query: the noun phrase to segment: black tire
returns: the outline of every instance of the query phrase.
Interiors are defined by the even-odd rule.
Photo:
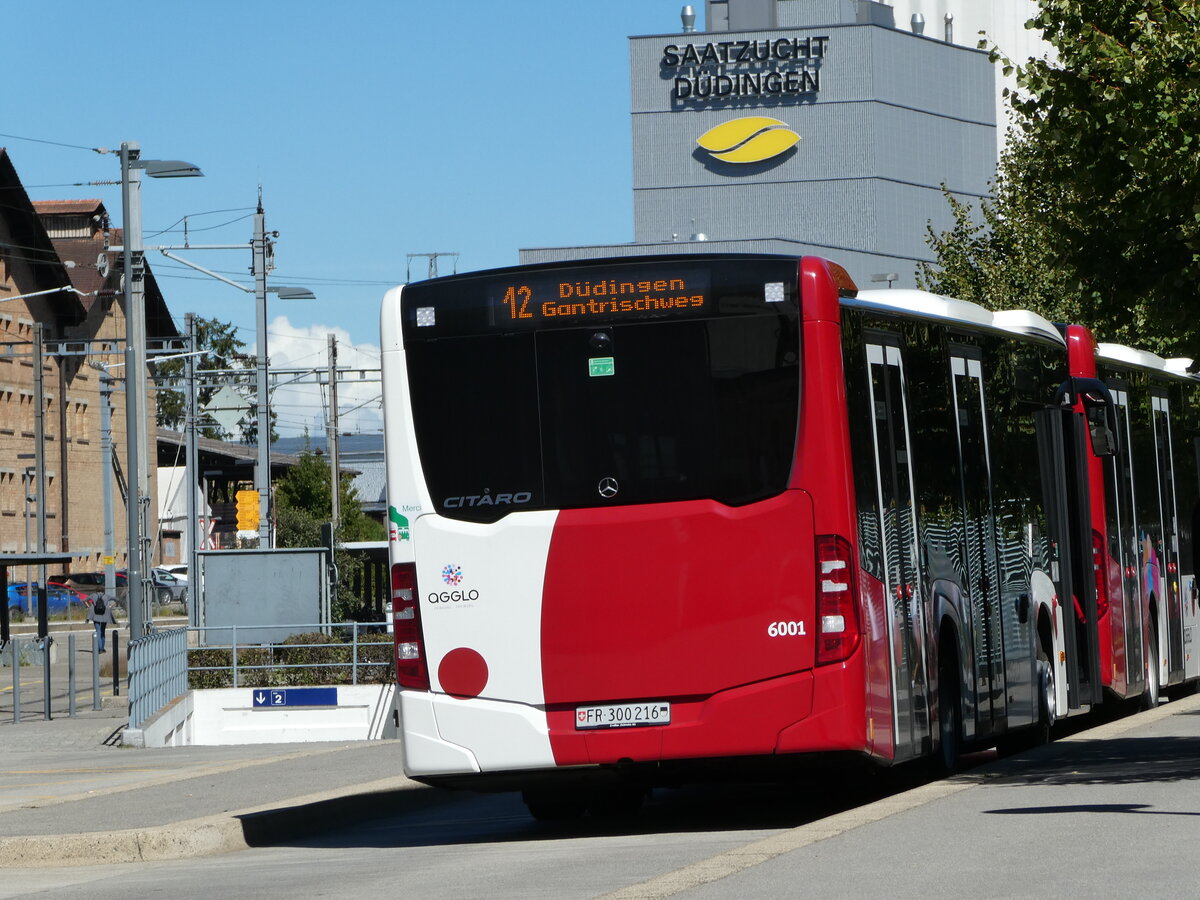
[[[1045,648],[1039,644],[1037,652],[1038,719],[1034,727],[1032,744],[1036,746],[1048,743],[1052,740],[1052,733],[1056,718],[1056,681],[1054,671]]]
[[[1149,640],[1149,650],[1147,659],[1146,682],[1146,688],[1142,698],[1142,706],[1144,710],[1154,709],[1159,705],[1161,690],[1159,675],[1159,667],[1156,623],[1151,618]]]
[[[157,592],[157,601],[159,606],[168,606],[172,601],[172,596],[169,588],[159,588]]]
[[[586,798],[578,792],[546,789],[523,791],[522,798],[531,816],[538,821],[566,821],[580,818],[585,814],[587,807]]]
[[[943,640],[939,655],[938,708],[939,724],[939,746],[938,767],[941,774],[950,775],[958,771],[962,745],[960,687],[956,652],[948,640]]]

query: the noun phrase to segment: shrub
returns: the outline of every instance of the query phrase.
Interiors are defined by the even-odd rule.
[[[354,649],[350,631],[338,629],[336,635],[314,632],[291,635],[283,644],[267,647],[238,647],[239,687],[274,687],[351,684],[354,680]],[[357,682],[361,684],[385,684],[395,680],[392,637],[385,633],[359,633]],[[189,687],[195,689],[232,687],[232,651],[227,648],[193,648],[188,651]]]
[[[233,654],[230,648],[215,647],[211,648],[193,648],[188,650],[189,688],[196,689],[233,687]],[[276,684],[270,665],[272,661],[269,647],[238,647],[239,686],[250,687],[266,687]]]

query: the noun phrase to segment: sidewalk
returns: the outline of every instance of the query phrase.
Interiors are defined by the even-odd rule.
[[[178,858],[226,852],[314,833],[394,807],[405,791],[433,792],[403,777],[398,741],[132,749],[120,746],[116,735],[128,719],[124,703],[109,701],[105,709],[80,711],[78,717],[0,726],[0,868],[90,864]]]
[[[132,749],[120,747],[114,738],[125,721],[124,703],[109,701],[107,708],[47,722],[0,725],[0,868],[81,865],[195,857],[281,842],[400,808],[441,802],[445,794],[403,777],[398,741]],[[1179,738],[1191,749],[1200,738],[1200,695],[1167,703],[1153,711],[1102,724],[1026,754],[986,764],[956,778],[925,786],[834,818],[862,826],[881,808],[886,814],[940,796],[1018,778],[1041,784],[1046,766],[1067,773],[1095,765],[1089,754],[1136,751],[1138,776],[1178,768]],[[1123,803],[1123,778],[1089,780],[1088,804]],[[827,838],[833,819],[775,838],[795,850],[795,840],[814,829]],[[1105,743],[1122,736],[1138,740]]]

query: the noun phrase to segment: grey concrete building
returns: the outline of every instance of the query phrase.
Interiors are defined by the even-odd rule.
[[[941,231],[952,223],[942,186],[971,203],[986,195],[995,169],[997,146],[995,69],[984,52],[895,25],[892,7],[864,0],[711,0],[706,11],[707,31],[631,37],[634,237],[631,243],[521,250],[522,263],[663,253],[727,251],[823,255],[844,265],[861,286],[891,274],[897,287],[913,286],[917,261],[933,258],[925,241],[928,224]]]

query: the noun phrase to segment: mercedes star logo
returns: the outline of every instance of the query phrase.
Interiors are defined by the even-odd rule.
[[[598,491],[601,497],[608,499],[613,497],[618,493],[619,487],[617,480],[612,477],[605,477],[599,482]]]

